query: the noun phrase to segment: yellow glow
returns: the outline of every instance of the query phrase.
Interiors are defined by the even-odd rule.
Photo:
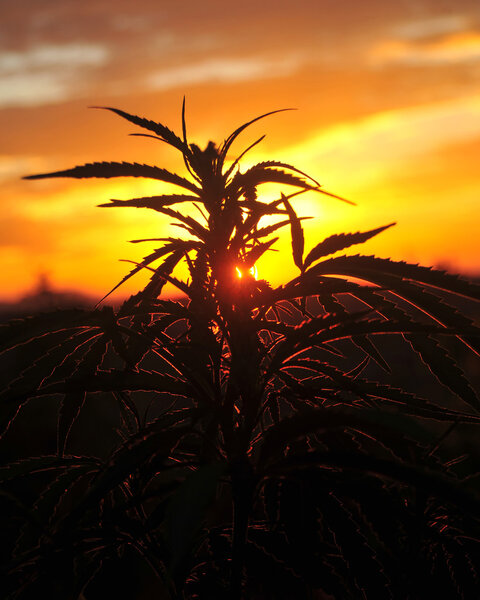
[[[256,280],[258,275],[258,273],[256,265],[255,265],[248,269],[249,274]],[[237,276],[240,280],[243,276],[243,273],[239,266],[235,267]]]
[[[407,40],[386,40],[375,45],[371,51],[370,56],[373,64],[384,64],[390,62],[423,63],[451,63],[478,59],[480,55],[480,35],[472,30],[453,34],[433,42],[420,44]]]
[[[357,202],[356,208],[313,192],[291,198],[298,215],[315,217],[301,222],[305,232],[305,254],[327,236],[344,232],[364,231],[397,220],[398,226],[351,251],[434,265],[444,265],[468,275],[477,273],[480,268],[478,226],[478,153],[480,134],[480,96],[477,89],[462,88],[453,97],[394,105],[380,103],[366,114],[358,116],[340,112],[318,125],[306,109],[307,124],[302,122],[304,111],[270,120],[264,131],[273,132],[273,141],[255,147],[242,162],[242,172],[261,160],[277,159],[297,166],[319,180],[326,189]],[[174,219],[151,210],[130,208],[98,209],[95,205],[108,202],[109,198],[123,199],[181,192],[179,187],[147,179],[21,181],[21,174],[43,172],[99,159],[126,160],[155,164],[186,175],[180,157],[164,147],[158,156],[158,146],[146,140],[127,138],[124,144],[121,122],[111,121],[96,112],[86,114],[86,125],[80,112],[81,130],[72,145],[72,156],[57,144],[62,136],[41,137],[32,145],[30,128],[25,125],[25,148],[0,157],[0,177],[2,185],[2,230],[0,254],[4,280],[0,298],[14,298],[33,290],[40,273],[48,273],[55,290],[80,290],[99,298],[118,283],[133,267],[117,259],[141,260],[161,245],[161,241],[129,245],[128,240],[144,238],[185,237],[187,232],[171,225]],[[376,46],[378,60],[384,61],[385,67],[401,56],[472,57],[480,48],[480,35],[468,31],[421,44],[406,40],[391,40],[392,46]],[[261,277],[276,286],[299,274],[292,257],[289,227],[283,228],[273,249],[260,258]],[[222,116],[222,131],[208,128],[212,121],[207,113],[203,144],[207,136],[218,140],[226,128],[251,115],[245,108],[226,102],[230,116]],[[116,301],[135,292],[148,283],[151,273],[146,271],[129,279],[111,298]],[[295,191],[292,187],[269,184],[259,186],[259,201],[277,200],[280,194]],[[256,265],[249,270],[240,263],[231,276],[241,283],[258,276]],[[172,208],[205,224],[204,218],[190,202]],[[287,121],[305,133],[296,137],[274,129]],[[175,269],[175,276],[186,282],[189,277],[185,260]],[[231,161],[241,149],[250,142],[246,133],[231,153]],[[195,99],[197,113],[191,122],[202,122],[202,101]],[[281,219],[276,215],[262,217],[262,228]],[[103,131],[96,141],[91,137],[92,123]],[[168,285],[163,294],[179,293]],[[268,100],[265,110],[276,106]],[[170,116],[158,115],[168,124]],[[65,123],[60,106],[60,123]],[[144,115],[156,114],[153,108]],[[52,152],[65,152],[63,157]]]

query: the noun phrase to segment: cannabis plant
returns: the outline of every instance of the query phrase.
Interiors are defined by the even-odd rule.
[[[14,460],[1,468],[3,514],[9,514],[3,574],[5,597],[24,599],[43,593],[52,598],[154,598],[370,599],[477,598],[480,591],[475,567],[480,552],[479,495],[474,448],[461,443],[460,433],[472,440],[480,421],[480,402],[455,357],[480,349],[475,322],[455,309],[456,298],[480,299],[480,287],[447,272],[363,254],[340,254],[346,249],[366,242],[392,224],[361,232],[336,234],[314,243],[307,252],[297,198],[302,192],[328,194],[316,180],[291,165],[271,160],[240,170],[241,158],[264,138],[260,138],[231,162],[228,157],[239,134],[265,114],[237,128],[219,147],[211,141],[204,149],[188,141],[183,107],[181,136],[161,124],[112,108],[106,109],[149,132],[144,134],[181,152],[187,172],[184,177],[157,166],[123,162],[96,162],[27,179],[142,177],[178,186],[179,193],[110,201],[99,206],[152,209],[170,218],[183,235],[136,242],[155,243],[155,249],[134,266],[118,285],[144,269],[151,274],[149,283],[115,310],[107,305],[90,310],[61,310],[12,321],[0,327],[6,386],[0,400],[2,429],[7,430],[26,403],[57,402],[56,452]],[[272,249],[286,227],[298,276],[276,287],[252,275],[256,262]],[[107,456],[79,451],[82,415],[89,401],[99,409],[115,400],[110,422],[90,420],[87,427],[99,437],[117,432]],[[411,355],[427,368],[439,384],[420,395],[414,384],[418,374]],[[280,187],[276,200],[261,199],[263,183]],[[165,298],[165,283],[175,286],[183,299]],[[189,277],[183,281],[177,268],[182,262]],[[73,454],[72,436],[78,435]]]

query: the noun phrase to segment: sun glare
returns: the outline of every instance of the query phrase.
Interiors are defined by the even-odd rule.
[[[257,279],[258,273],[256,265],[255,265],[248,269],[248,273],[256,280]],[[236,268],[235,266],[237,278],[241,279],[242,278],[244,274],[241,268],[237,266]]]

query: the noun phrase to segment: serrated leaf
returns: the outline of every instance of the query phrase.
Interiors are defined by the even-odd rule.
[[[167,127],[161,124],[126,112],[115,108],[99,106],[94,106],[90,108],[102,109],[110,111],[127,120],[143,128],[153,132],[165,142],[181,151],[183,154],[188,153],[188,146],[172,131]]]
[[[277,424],[271,426],[264,434],[259,459],[259,464],[264,466],[281,456],[286,445],[292,441],[310,434],[337,429],[341,430],[346,427],[350,427],[364,431],[375,437],[385,437],[387,431],[392,440],[395,438],[398,445],[402,438],[404,443],[408,443],[404,437],[395,430],[396,423],[390,416],[374,410],[330,407],[326,408],[306,409],[292,416],[284,418]]]
[[[444,335],[455,336],[462,333],[469,334],[474,333],[469,328],[462,332],[455,329],[444,328],[439,326],[417,323],[411,320],[406,320],[395,322],[390,322],[378,319],[372,319],[370,320],[359,320],[351,323],[343,322],[331,326],[311,338],[313,342],[330,342],[343,339],[349,339],[357,336],[387,334],[403,334]]]
[[[249,251],[244,260],[244,267],[248,268],[252,267],[263,254],[279,239],[276,237],[271,239],[264,243],[260,243],[255,246]]]
[[[158,208],[157,211],[172,217],[180,221],[185,224],[192,233],[199,238],[204,241],[208,239],[209,235],[208,231],[197,221],[191,217],[183,215],[179,212],[169,208],[166,207],[162,208]],[[181,240],[185,243],[191,241]]]
[[[473,515],[479,514],[480,506],[480,496],[472,492],[456,479],[447,476],[441,471],[432,469],[429,464],[428,468],[425,464],[412,464],[405,460],[390,459],[357,452],[335,452],[331,451],[323,452],[312,451],[301,456],[288,456],[280,460],[268,469],[268,476],[274,475],[280,476],[288,470],[301,465],[320,465],[329,466],[341,469],[354,469],[363,472],[368,472],[424,490],[427,494],[437,496],[455,505]]]
[[[185,559],[192,554],[193,546],[199,543],[197,538],[214,498],[219,479],[227,470],[226,463],[212,463],[200,467],[188,476],[173,495],[166,509],[165,520],[165,529],[167,542],[171,553],[170,570],[174,573],[182,569],[182,564]]]
[[[474,321],[463,314],[459,313],[456,309],[440,298],[429,289],[415,282],[402,280],[401,282],[396,281],[393,287],[400,296],[405,299],[413,306],[421,311],[436,322],[439,322],[447,327],[471,328],[474,332],[475,325]],[[480,356],[480,339],[468,336],[458,336],[459,340]]]
[[[17,415],[21,407],[33,397],[49,393],[44,391],[47,387],[46,382],[58,365],[62,363],[66,355],[71,353],[83,339],[70,334],[70,330],[55,332],[56,340],[44,349],[40,357],[36,348],[30,353],[33,343],[28,344],[24,352],[23,358],[30,358],[31,362],[30,367],[21,373],[18,378],[10,382],[9,386],[0,396],[0,414],[1,436],[7,430]],[[87,337],[92,334],[88,331]]]
[[[361,596],[386,599],[394,597],[390,586],[390,582],[386,576],[381,563],[377,558],[374,551],[368,543],[366,535],[362,530],[361,524],[355,519],[353,514],[341,500],[332,493],[328,496],[324,496],[322,503],[322,509],[326,514],[328,525],[334,535],[336,543],[344,559],[348,565],[349,571]]]
[[[98,467],[95,461],[84,462],[66,466],[42,491],[32,506],[32,511],[37,522],[45,527],[54,521],[57,507],[65,495],[69,493],[69,488],[85,475],[95,471]],[[18,555],[36,546],[40,535],[45,531],[34,526],[34,521],[27,521],[22,528],[15,544],[14,554]]]
[[[355,379],[333,365],[326,362],[299,358],[295,358],[287,360],[282,364],[282,370],[294,368],[298,367],[306,369],[316,374],[316,378],[312,376],[302,382],[305,386],[307,395],[312,393],[312,396],[317,389],[320,393],[325,392],[325,388],[332,388],[341,392],[351,392],[360,398],[365,399],[366,395],[361,387],[356,383]]]
[[[270,365],[268,370],[273,373],[286,359],[304,349],[310,348],[317,343],[322,343],[337,339],[336,337],[331,335],[327,340],[328,332],[335,330],[350,330],[357,321],[362,319],[371,311],[365,311],[359,313],[346,315],[344,314],[335,314],[322,316],[304,320],[301,324],[292,328],[281,323],[272,325],[276,327],[280,326],[280,332],[284,334],[273,346],[269,351],[271,359]]]
[[[269,591],[276,598],[285,598],[289,597],[302,598],[307,597],[307,584],[304,571],[305,563],[299,564],[303,557],[295,556],[295,547],[290,541],[285,534],[251,527],[249,533],[246,548],[246,560],[247,572],[253,576],[269,582]]]
[[[189,201],[192,202],[198,201],[198,197],[192,195],[172,194],[158,196],[144,197],[122,200],[112,199],[107,203],[100,204],[99,207],[124,207],[149,208],[157,211],[162,208],[175,204]]]
[[[311,180],[315,185],[317,187],[321,187],[319,182],[311,176],[295,167],[290,164],[273,160],[268,161],[263,161],[257,164],[253,167],[254,169],[259,168],[261,169],[266,168],[275,168],[286,169],[304,177]]]
[[[304,235],[300,220],[288,200],[282,195],[283,202],[289,217],[291,229],[292,251],[293,259],[296,266],[303,272],[304,268],[303,263],[304,241]]]
[[[460,313],[453,307],[429,289],[417,282],[409,281],[384,273],[375,273],[372,277],[376,283],[383,286],[385,290],[373,292],[366,287],[359,291],[361,299],[368,298],[373,300],[376,305],[378,297],[384,297],[382,311],[388,310],[388,315],[394,319],[405,318],[405,307],[399,307],[398,298],[404,300],[413,307],[424,313],[435,322],[440,323],[447,327],[463,329],[470,329],[474,333],[475,327],[473,320]],[[458,335],[458,339],[480,356],[480,342],[477,337]],[[393,295],[386,296],[386,290],[392,290]]]
[[[227,189],[232,191],[249,189],[265,183],[278,183],[300,187],[307,190],[317,190],[317,188],[308,183],[303,179],[291,173],[273,168],[259,168],[253,167],[244,173],[238,173],[234,176]]]
[[[191,392],[190,387],[185,383],[167,374],[142,370],[137,372],[133,372],[112,369],[108,371],[102,371],[98,372],[87,380],[78,380],[73,383],[67,382],[59,382],[51,384],[37,391],[37,395],[42,395],[59,393],[63,394],[75,391],[98,392],[131,391],[154,391],[159,393],[172,394],[180,396],[188,397]]]
[[[367,336],[359,336],[352,339],[353,343],[364,351],[367,356],[375,361],[381,368],[387,372],[391,371],[389,366],[371,339]],[[318,296],[318,300],[323,306],[326,312],[348,314],[343,304],[334,296],[330,294],[323,294]]]
[[[200,194],[200,189],[188,180],[163,168],[144,164],[124,162],[108,162],[104,161],[84,164],[73,168],[54,172],[26,176],[23,178],[29,180],[53,178],[104,178],[127,177],[136,177],[147,178],[171,183],[189,190],[197,194]]]
[[[171,254],[164,260],[162,274],[167,275],[171,273],[175,265],[184,257],[184,250],[176,250],[175,247],[165,246],[158,249],[146,257],[139,263],[135,263],[136,266],[100,300],[98,304],[102,302],[124,283],[141,270],[148,267],[151,263],[157,260],[166,254]],[[162,267],[158,267],[157,270],[162,269]],[[173,264],[172,268],[169,266]]]
[[[348,281],[331,277],[312,277],[301,275],[286,284],[273,289],[264,290],[257,298],[257,305],[262,305],[266,308],[276,303],[310,296],[318,296],[321,298],[324,293],[327,298],[336,293],[353,293],[361,287],[358,284]]]
[[[387,225],[365,232],[361,232],[346,234],[334,234],[318,244],[309,252],[305,259],[305,268],[307,268],[315,261],[327,255],[332,254],[356,244],[360,244],[365,242],[369,239],[391,227],[397,223],[391,223]]]
[[[245,241],[249,241],[251,239],[258,239],[270,235],[280,228],[286,226],[290,224],[290,220],[286,220],[279,222],[269,226],[263,227],[259,229],[255,229],[251,230],[249,234],[245,237]],[[305,219],[306,217],[300,218]]]
[[[18,345],[34,339],[43,335],[66,329],[73,330],[78,327],[88,326],[97,322],[97,314],[93,311],[81,309],[64,309],[11,320],[8,322],[0,325],[0,353],[7,349],[12,349]]]
[[[467,404],[480,412],[480,400],[454,358],[451,357],[448,351],[435,340],[429,336],[419,336],[404,334],[405,338],[419,355],[432,373],[439,381],[454,393]]]
[[[223,175],[225,182],[231,174],[244,156],[253,148],[261,142],[266,137],[263,135],[254,142],[243,151],[241,153],[234,161]]]
[[[72,390],[64,396],[60,404],[58,412],[57,439],[57,451],[60,456],[63,456],[68,437],[85,401],[86,394],[85,390],[76,391]],[[75,382],[84,379],[88,379],[96,373],[102,363],[106,350],[107,340],[105,336],[101,336],[88,350],[80,360],[75,370],[68,381],[66,383],[66,387],[75,386]]]
[[[375,274],[385,273],[400,278],[423,283],[427,285],[480,301],[480,285],[474,283],[443,271],[408,263],[401,261],[396,262],[389,259],[382,259],[371,256],[353,255],[355,256],[343,256],[329,259],[311,267],[307,272],[311,274],[331,274],[356,276],[365,280],[375,282]]]
[[[459,598],[472,599],[480,595],[480,582],[476,565],[475,553],[478,553],[478,547],[479,541],[472,539],[468,545],[464,542],[454,538],[448,538],[443,540],[444,549],[443,554],[446,560],[446,567],[455,591]]]
[[[115,392],[114,395],[118,402],[121,413],[122,424],[125,428],[128,434],[130,435],[138,433],[141,427],[140,417],[136,405],[132,400],[128,392]]]
[[[463,422],[468,422],[475,423],[480,422],[480,416],[445,408],[417,395],[399,388],[393,387],[387,384],[361,379],[356,379],[356,386],[371,397],[389,401],[395,406],[401,407],[401,411],[407,414],[425,418],[431,418],[438,421]]]
[[[259,120],[271,115],[281,112],[292,110],[294,110],[290,108],[280,109],[268,112],[257,117],[243,124],[239,127],[231,134],[228,137],[223,144],[220,150],[220,155],[222,163],[225,159],[227,155],[229,149],[232,144],[238,136],[241,133],[248,127]]]
[[[4,482],[26,477],[31,474],[49,471],[53,471],[70,467],[80,466],[86,464],[99,464],[95,458],[89,458],[74,456],[60,457],[57,455],[46,455],[26,458],[21,460],[12,462],[6,465],[0,467],[0,481]]]
[[[181,438],[191,431],[191,426],[185,423],[195,412],[188,409],[169,414],[167,419],[158,419],[134,436],[129,437],[111,456],[107,463],[98,473],[86,494],[79,501],[76,507],[64,519],[63,527],[69,527],[89,507],[94,505],[103,498],[113,489],[145,464],[154,458],[167,461],[173,448]]]
[[[71,377],[81,359],[95,341],[101,334],[98,329],[88,329],[90,330],[80,332],[71,338],[76,342],[69,352],[67,349],[63,358],[59,364],[54,368],[50,375],[43,380],[42,385],[46,386],[57,381],[64,381]]]

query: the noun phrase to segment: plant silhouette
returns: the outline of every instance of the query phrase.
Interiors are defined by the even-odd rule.
[[[57,452],[13,461],[0,469],[5,499],[15,526],[3,575],[6,597],[23,599],[47,592],[51,598],[98,598],[106,594],[132,598],[417,599],[441,596],[475,598],[479,592],[475,561],[479,548],[479,488],[467,456],[462,464],[447,438],[455,428],[479,426],[480,402],[451,350],[453,341],[469,352],[478,350],[478,327],[451,304],[459,297],[480,300],[480,286],[443,271],[367,255],[338,253],[366,242],[392,225],[330,236],[306,252],[302,221],[294,208],[296,196],[305,192],[328,194],[317,181],[291,165],[271,160],[240,171],[240,160],[262,137],[229,163],[232,145],[246,128],[277,110],[239,126],[219,147],[210,141],[204,150],[187,140],[184,102],[181,137],[159,123],[112,108],[105,108],[149,132],[141,134],[166,143],[182,154],[187,172],[184,177],[159,167],[135,163],[102,162],[26,177],[32,179],[59,177],[83,178],[144,177],[178,186],[180,193],[111,201],[99,206],[149,208],[170,217],[185,235],[137,242],[157,242],[157,248],[133,267],[116,288],[142,269],[152,272],[149,284],[115,310],[108,306],[91,310],[61,310],[12,321],[0,327],[3,356],[18,359],[16,370],[8,369],[0,404],[2,429],[7,430],[25,403],[58,399]],[[115,399],[116,413],[107,427],[117,428],[117,442],[106,457],[71,452],[69,445],[88,398],[100,403]],[[276,287],[253,277],[250,271],[264,253],[270,251],[286,227],[298,276]],[[392,337],[430,370],[442,390],[425,398],[412,390],[410,369],[402,369],[403,388],[390,381]],[[276,200],[262,201],[261,186],[267,182],[289,187]],[[184,302],[161,296],[167,281],[186,298]],[[182,262],[188,267],[188,281],[181,280],[174,269]],[[200,216],[193,218],[178,206],[195,205]],[[101,422],[88,424],[101,436]]]

